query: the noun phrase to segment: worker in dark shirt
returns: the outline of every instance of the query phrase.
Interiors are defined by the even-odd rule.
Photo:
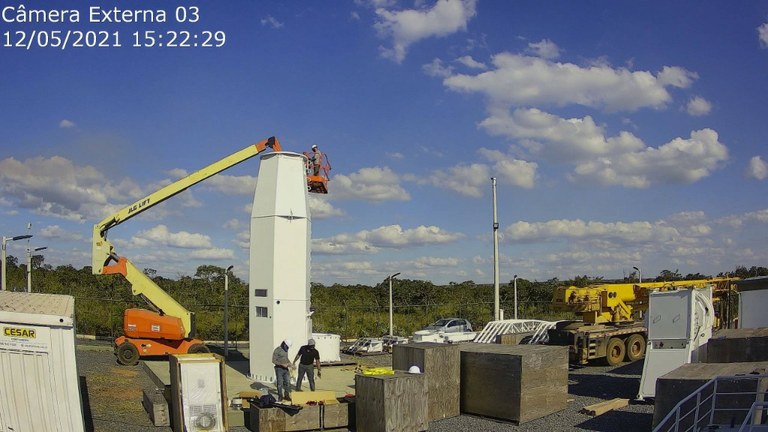
[[[308,344],[301,347],[298,352],[293,362],[295,364],[297,360],[299,361],[297,381],[296,382],[296,390],[301,391],[302,380],[305,374],[306,374],[312,391],[315,391],[314,368],[316,365],[317,369],[318,377],[321,377],[320,357],[319,353],[315,347],[315,339],[309,339]]]

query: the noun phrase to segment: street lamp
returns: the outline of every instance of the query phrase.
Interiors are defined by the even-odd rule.
[[[389,281],[389,335],[393,337],[393,303],[392,278],[393,278],[401,274],[400,272],[393,274],[388,277]]]
[[[518,304],[517,283],[517,275],[515,274],[513,278],[514,292],[514,319],[518,319]]]
[[[632,266],[634,267],[632,268],[638,272],[638,283],[642,283],[641,270],[640,268]]]
[[[37,247],[39,248],[32,249],[28,248],[27,251],[27,293],[31,293],[31,274],[32,260],[32,256],[33,252],[41,251],[47,249],[47,247]]]
[[[229,272],[233,269],[233,265],[231,265],[225,270],[224,279],[225,277],[224,292],[224,355],[225,359],[228,358],[228,278]]]
[[[6,274],[7,260],[6,255],[7,245],[7,241],[14,241],[31,238],[33,235],[23,235],[19,236],[9,237],[2,236],[2,263],[1,280],[2,284],[0,287],[1,290],[7,290],[6,281]]]

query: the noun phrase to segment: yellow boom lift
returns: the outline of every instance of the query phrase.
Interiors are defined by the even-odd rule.
[[[153,356],[180,353],[209,352],[202,340],[195,338],[195,315],[180,304],[126,258],[118,255],[113,245],[106,237],[109,230],[176,195],[196,184],[212,176],[261,153],[270,147],[275,153],[282,150],[279,142],[274,136],[238,151],[187,176],[162,188],[107,217],[93,226],[92,249],[92,272],[99,275],[120,274],[130,283],[133,295],[142,297],[153,310],[139,309],[129,309],[124,312],[124,335],[115,339],[115,353],[120,363],[127,365],[136,364],[141,356]],[[309,192],[327,193],[327,174],[323,177],[308,179]]]

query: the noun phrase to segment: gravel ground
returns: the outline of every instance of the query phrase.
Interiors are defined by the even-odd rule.
[[[640,361],[616,367],[592,366],[573,369],[569,374],[569,401],[566,410],[517,426],[513,424],[466,415],[430,423],[429,432],[558,431],[597,431],[646,432],[651,430],[653,404],[638,403],[594,417],[579,413],[584,406],[619,397],[633,399],[637,392],[642,366]],[[90,421],[88,430],[110,432],[171,432],[170,427],[153,427],[141,403],[143,389],[153,390],[155,386],[140,366],[126,367],[117,364],[109,342],[78,341],[77,356],[80,375],[84,377],[88,393],[86,416]],[[353,358],[367,366],[391,366],[391,357],[386,355]],[[231,432],[247,432],[245,427],[232,427]]]

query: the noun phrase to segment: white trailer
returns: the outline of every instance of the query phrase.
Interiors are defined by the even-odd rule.
[[[75,352],[74,298],[70,296],[49,294],[0,291],[0,432],[23,431],[40,431],[75,432],[84,431],[84,419]]]

